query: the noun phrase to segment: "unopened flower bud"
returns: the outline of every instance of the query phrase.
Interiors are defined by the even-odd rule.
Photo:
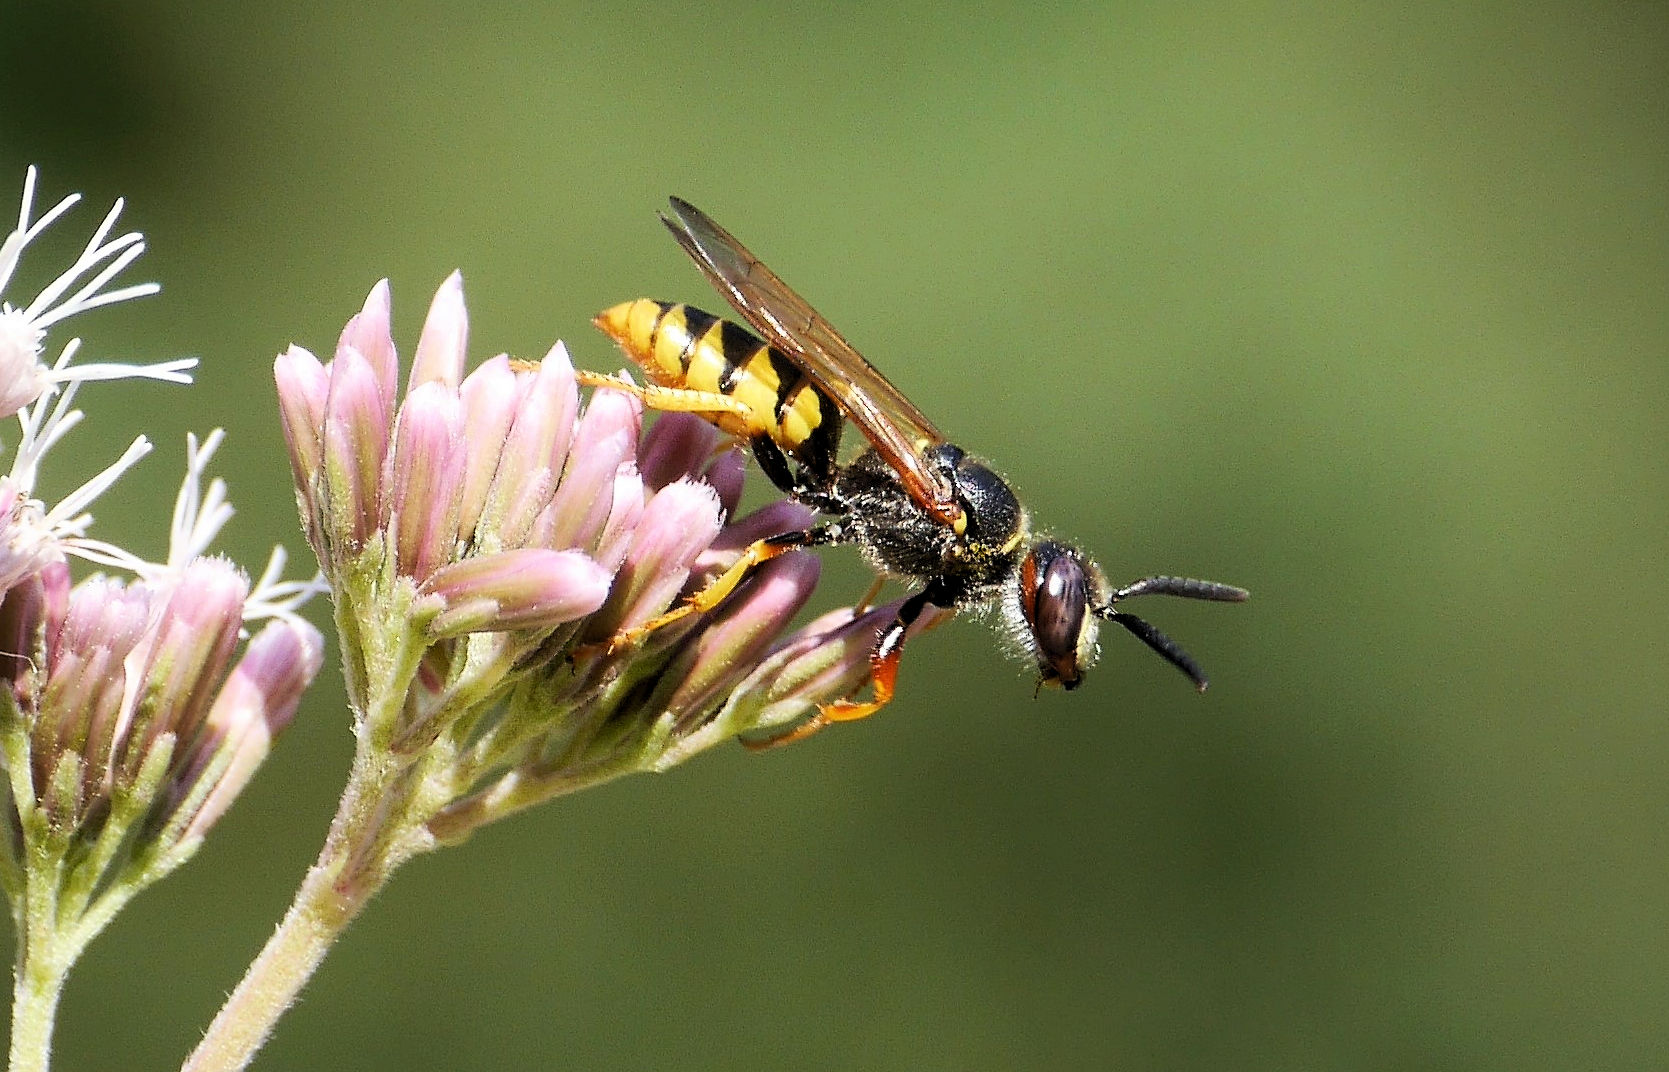
[[[477,631],[553,627],[594,612],[607,596],[612,574],[579,551],[523,548],[457,561],[434,572],[421,588],[422,592],[444,598],[445,608],[430,626],[431,634],[438,637]]]

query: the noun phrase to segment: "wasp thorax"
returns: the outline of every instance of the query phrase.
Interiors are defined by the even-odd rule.
[[[1021,524],[1022,509],[1010,486],[986,465],[955,447],[947,445],[941,450],[954,453],[953,481],[959,498],[967,514],[966,538],[984,549],[998,550],[1017,532]]]
[[[1080,682],[1094,651],[1099,621],[1090,613],[1092,578],[1076,550],[1054,541],[1042,541],[1033,546],[1021,565],[1018,595],[1021,609],[1044,684],[1074,689]]]

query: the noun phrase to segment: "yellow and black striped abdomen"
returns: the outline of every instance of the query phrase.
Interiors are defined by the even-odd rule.
[[[745,441],[765,435],[786,453],[819,473],[833,464],[840,422],[839,410],[788,357],[738,325],[688,305],[639,299],[614,306],[599,314],[593,322],[620,345],[652,384],[672,390],[722,395],[740,403],[746,415],[726,409],[701,413],[725,432]]]

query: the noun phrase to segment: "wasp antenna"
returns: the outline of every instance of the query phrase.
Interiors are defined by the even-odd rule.
[[[1193,681],[1198,691],[1203,692],[1207,689],[1209,682],[1200,666],[1178,645],[1158,629],[1139,617],[1127,613],[1115,612],[1106,618],[1123,626]]]
[[[1110,611],[1111,604],[1120,600],[1140,595],[1159,594],[1210,601],[1239,602],[1247,600],[1250,593],[1246,590],[1232,585],[1190,578],[1167,576],[1155,576],[1141,579],[1114,592],[1105,607]]]

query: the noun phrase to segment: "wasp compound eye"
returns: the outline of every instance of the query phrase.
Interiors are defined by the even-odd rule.
[[[1069,690],[1076,687],[1082,680],[1080,653],[1088,607],[1088,582],[1084,567],[1076,555],[1060,544],[1045,542],[1034,547],[1024,564],[1022,607],[1037,648],[1039,666],[1047,683],[1058,684]]]

